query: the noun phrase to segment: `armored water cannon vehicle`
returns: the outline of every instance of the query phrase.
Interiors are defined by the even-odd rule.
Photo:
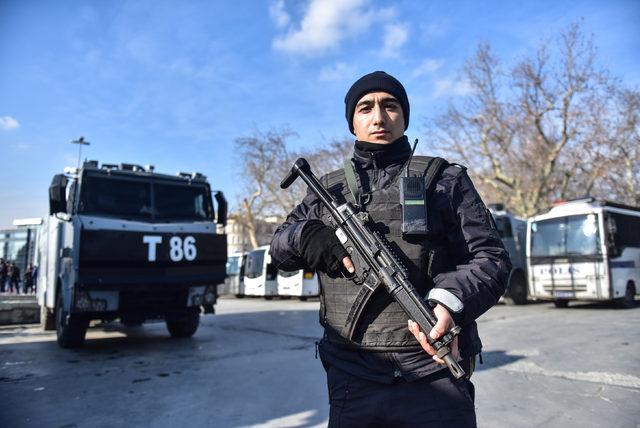
[[[41,307],[41,320],[45,329],[56,329],[58,342],[63,348],[82,345],[90,320],[119,320],[126,325],[138,325],[149,319],[164,318],[170,334],[175,337],[191,337],[198,328],[201,306],[211,311],[217,298],[217,285],[224,282],[227,257],[227,243],[225,233],[227,204],[222,192],[212,192],[205,176],[199,173],[162,174],[155,172],[154,167],[123,163],[99,165],[98,161],[87,161],[79,168],[65,168],[65,174],[54,175],[49,191],[50,215],[44,223],[38,244],[38,301]]]

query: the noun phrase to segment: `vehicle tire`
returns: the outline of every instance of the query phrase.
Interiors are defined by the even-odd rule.
[[[273,300],[273,296],[265,296],[265,299],[268,300]]]
[[[194,335],[199,325],[200,317],[199,308],[187,308],[187,310],[181,313],[175,314],[168,314],[166,317],[166,326],[171,336],[175,338],[188,338]]]
[[[202,307],[202,313],[205,314],[215,314],[215,311],[214,304],[203,304]]]
[[[73,348],[81,346],[84,342],[89,320],[81,317],[75,314],[69,316],[63,307],[62,294],[60,291],[56,300],[55,315],[55,324],[58,344],[64,348]]]
[[[527,286],[526,281],[524,276],[522,272],[517,272],[512,275],[509,281],[507,292],[504,296],[504,300],[507,305],[522,305],[527,304]]]
[[[56,330],[55,313],[48,308],[44,305],[40,307],[40,325],[44,331],[52,331]]]
[[[307,301],[308,298],[305,296],[300,296],[299,299],[301,301]]]
[[[236,294],[235,297],[238,298],[243,298],[246,296],[243,294]]]
[[[617,308],[624,309],[629,309],[635,307],[636,304],[635,299],[635,287],[632,283],[628,283],[626,289],[624,298],[616,299],[615,304]]]
[[[567,300],[554,300],[554,302],[553,302],[556,308],[567,308],[569,303],[569,301]]]

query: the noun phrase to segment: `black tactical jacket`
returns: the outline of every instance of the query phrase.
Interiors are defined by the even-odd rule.
[[[504,248],[487,210],[463,167],[451,165],[444,170],[427,202],[430,234],[447,243],[448,251],[452,258],[447,264],[456,268],[436,275],[433,279],[434,288],[444,290],[462,304],[463,310],[453,316],[456,322],[464,328],[459,339],[460,354],[465,357],[477,354],[482,349],[474,320],[495,304],[505,289],[511,266],[508,255]],[[336,365],[343,370],[372,380],[387,381],[399,375],[411,379],[433,372],[430,357],[423,351],[411,351],[409,356],[398,352],[391,355],[365,355],[370,353],[338,349],[324,340],[320,348],[323,361]],[[384,187],[400,173],[409,157],[411,149],[408,140],[404,137],[387,146],[356,141],[353,158],[363,193]],[[305,263],[301,256],[300,241],[301,232],[308,221],[319,219],[320,203],[313,193],[308,193],[304,200],[288,216],[286,220],[275,232],[270,251],[273,261],[278,268],[290,270],[305,268]]]

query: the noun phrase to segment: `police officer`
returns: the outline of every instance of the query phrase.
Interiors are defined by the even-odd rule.
[[[410,161],[411,147],[404,133],[408,127],[410,110],[407,94],[399,81],[385,72],[377,71],[359,78],[345,96],[345,114],[349,128],[356,138],[352,160],[345,164],[345,169],[332,172],[321,178],[322,182],[339,201],[350,201],[369,213],[370,227],[382,234],[396,249],[408,269],[411,282],[433,307],[439,323],[429,332],[421,332],[382,288],[372,295],[356,325],[355,336],[345,338],[342,328],[362,286],[354,283],[354,262],[335,234],[335,226],[317,197],[311,191],[275,232],[271,245],[272,260],[281,269],[311,268],[319,272],[321,287],[320,321],[326,330],[318,348],[327,375],[330,407],[329,427],[475,427],[474,388],[469,378],[456,383],[428,343],[425,334],[438,338],[456,324],[463,329],[452,345],[452,352],[470,376],[482,346],[475,320],[498,301],[504,291],[511,265],[491,217],[463,167],[444,162],[426,196],[427,232],[422,236],[403,236],[399,178],[408,168],[411,175],[426,174],[431,159],[417,156]]]

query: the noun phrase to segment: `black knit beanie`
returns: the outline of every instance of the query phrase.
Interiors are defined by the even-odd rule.
[[[349,126],[350,131],[354,134],[353,120],[356,104],[362,97],[368,93],[377,91],[386,92],[392,95],[398,100],[403,111],[405,124],[405,131],[408,127],[410,110],[408,98],[405,90],[403,86],[397,79],[383,71],[376,71],[359,78],[351,87],[345,97],[345,116]]]

